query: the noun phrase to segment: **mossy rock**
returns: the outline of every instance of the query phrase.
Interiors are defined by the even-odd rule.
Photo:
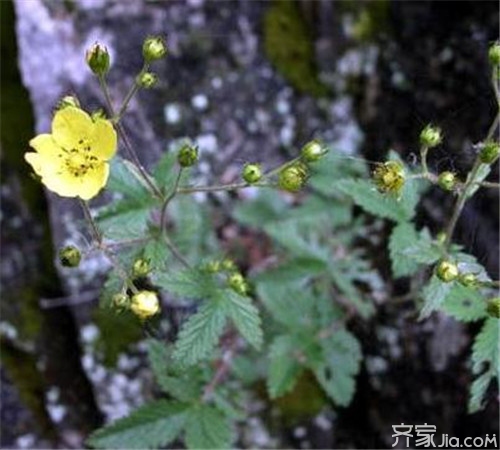
[[[264,24],[264,42],[266,55],[275,67],[292,86],[300,92],[318,97],[327,95],[329,90],[318,78],[314,55],[312,35],[295,1],[288,0],[275,1],[265,15]]]

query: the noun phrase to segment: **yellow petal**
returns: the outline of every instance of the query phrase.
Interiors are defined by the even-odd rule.
[[[68,106],[56,112],[52,124],[52,136],[55,141],[60,146],[68,150],[75,148],[81,147],[80,140],[90,140],[93,129],[93,123],[89,115],[79,108]]]
[[[80,180],[67,172],[58,172],[51,174],[47,174],[42,177],[42,182],[50,191],[54,192],[63,197],[76,197],[80,188]]]
[[[91,146],[93,154],[102,160],[108,160],[112,158],[116,152],[117,142],[117,137],[115,129],[109,120],[97,119],[96,120],[93,126],[93,134],[91,140]]]
[[[41,134],[30,140],[29,145],[33,148],[39,153],[43,155],[57,155],[61,150],[61,149],[54,140],[51,134]]]
[[[84,200],[88,200],[96,196],[100,191],[106,184],[109,174],[109,165],[106,163],[98,166],[95,170],[91,171],[84,177],[80,177],[81,184],[78,190],[78,196]]]
[[[33,169],[38,175],[42,177],[53,174],[59,171],[60,167],[60,162],[57,156],[48,155],[33,152],[29,152],[24,155],[26,161],[31,165]]]

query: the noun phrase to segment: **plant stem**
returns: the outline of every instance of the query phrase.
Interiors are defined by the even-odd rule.
[[[187,268],[191,268],[191,266],[189,263],[169,238],[165,232],[162,233],[166,245],[174,256],[176,258]]]
[[[114,256],[111,251],[103,242],[103,238],[101,232],[100,232],[96,223],[92,217],[90,210],[86,201],[80,199],[80,203],[82,207],[85,217],[91,228],[92,235],[96,242],[98,247],[105,255],[109,260],[117,271],[120,277],[124,282],[131,290],[135,294],[139,293],[137,289],[133,283],[129,278],[125,270],[121,266],[120,262]]]
[[[485,181],[483,181],[475,184],[479,184],[477,185],[488,188],[493,188],[500,189],[500,183],[491,182]]]
[[[454,231],[459,217],[467,200],[470,188],[475,182],[476,177],[478,173],[481,163],[479,156],[475,161],[473,167],[468,175],[467,179],[455,203],[450,221],[449,222],[446,229],[446,236],[443,247],[447,251],[449,248]]]
[[[178,188],[177,191],[178,194],[189,194],[199,192],[210,192],[225,191],[229,191],[251,187],[272,187],[272,185],[268,183],[259,183],[249,184],[245,182],[235,183],[224,185],[207,186],[191,187]]]
[[[117,114],[113,118],[114,123],[118,123],[125,112],[131,99],[133,98],[140,88],[136,78],[132,86],[126,96]],[[149,69],[149,63],[144,63],[143,67],[137,76],[138,78]]]
[[[423,170],[423,175],[427,176],[429,173],[427,161],[427,157],[429,148],[427,146],[423,146],[420,150],[421,163]]]
[[[183,167],[179,167],[172,190],[166,197],[163,202],[161,210],[160,225],[162,232],[166,232],[166,212],[168,205],[178,192],[178,188],[182,174]]]
[[[151,180],[141,163],[128,138],[124,128],[120,122],[116,120],[115,125],[123,141],[128,154],[130,158],[137,168],[141,175],[153,194],[160,199],[162,198],[162,194]],[[103,92],[110,117],[114,118],[115,116],[114,109],[108,87],[104,76],[98,76],[101,89]],[[129,100],[122,105],[127,106]]]

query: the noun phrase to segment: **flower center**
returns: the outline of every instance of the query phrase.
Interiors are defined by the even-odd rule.
[[[60,158],[63,158],[62,167],[73,176],[78,178],[86,175],[90,171],[96,169],[98,165],[98,158],[91,153],[91,148],[87,140],[80,139],[77,147],[69,149],[62,148],[62,153],[58,154]]]

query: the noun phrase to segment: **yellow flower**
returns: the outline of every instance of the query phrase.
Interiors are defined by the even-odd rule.
[[[405,180],[405,174],[403,165],[397,161],[388,161],[384,163],[379,163],[373,173],[374,182],[380,193],[388,193],[399,194],[404,186]]]
[[[158,313],[160,308],[158,297],[156,293],[152,291],[141,291],[133,296],[132,298],[130,307],[134,314],[136,314],[139,318],[143,320],[148,318]]]
[[[106,184],[109,173],[109,166],[108,162],[114,155],[116,151],[117,141],[116,133],[110,121],[98,118],[92,120],[88,114],[77,107],[68,106],[56,112],[52,122],[52,134],[41,134],[31,140],[29,145],[37,151],[25,154],[25,159],[40,177],[43,184],[50,190],[64,197],[79,197],[85,200],[95,197]]]

